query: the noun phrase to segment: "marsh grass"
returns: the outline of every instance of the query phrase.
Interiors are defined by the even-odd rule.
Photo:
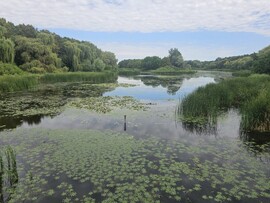
[[[32,75],[22,75],[20,76],[0,76],[0,92],[11,92],[15,91],[28,90],[38,85],[38,76]]]
[[[187,74],[193,74],[197,72],[197,71],[189,69],[184,69],[176,68],[168,66],[164,66],[166,67],[161,67],[155,70],[152,70],[151,73],[165,75],[172,75]]]
[[[260,132],[270,131],[270,76],[264,75],[255,75],[245,78],[236,78],[223,81],[218,84],[210,84],[204,87],[199,88],[194,92],[185,98],[183,100],[181,104],[178,108],[178,113],[184,122],[203,124],[201,123],[209,123],[215,125],[218,117],[221,112],[225,112],[232,108],[238,108],[242,114],[241,129],[244,131],[262,131]]]
[[[73,73],[56,73],[41,75],[25,75],[7,76],[9,75],[0,76],[0,93],[20,91],[32,89],[43,83],[48,84],[48,83],[67,82],[85,82],[93,84],[106,83],[111,83],[116,81],[117,79],[117,73],[111,72],[77,72]]]
[[[111,72],[75,72],[71,73],[58,73],[46,74],[42,76],[41,77],[40,79],[42,83],[48,83],[67,82],[89,82],[94,84],[103,83],[115,82],[117,79],[117,73]]]
[[[139,75],[141,71],[142,70],[136,69],[122,68],[118,70],[119,75],[124,76],[128,76]]]
[[[4,157],[1,153],[0,156],[0,201],[1,203],[8,202],[11,198],[11,197],[15,190],[18,183],[19,177],[18,173],[17,168],[16,154],[12,147],[9,146],[4,149]]]

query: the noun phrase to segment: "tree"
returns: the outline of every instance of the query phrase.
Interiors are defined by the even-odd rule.
[[[258,53],[254,63],[254,71],[257,73],[263,73],[270,74],[270,46],[269,46],[265,48]]]
[[[163,59],[162,57],[161,66],[163,67],[167,66],[171,66],[172,65],[170,61],[170,58],[168,57],[164,57]]]
[[[157,56],[151,56],[153,57],[147,56],[149,57],[144,58],[142,62],[142,65],[143,69],[148,70],[152,70],[157,69],[161,67],[161,59]]]
[[[101,58],[102,56],[102,61],[105,63],[106,67],[106,69],[115,69],[117,66],[117,60],[115,54],[111,52],[106,51],[102,53]]]
[[[184,61],[182,55],[178,50],[177,48],[173,48],[175,49],[170,49],[169,52],[169,58],[172,65],[179,68],[183,68],[183,63]]]
[[[5,63],[13,63],[14,59],[14,52],[15,54],[14,48],[14,44],[10,39],[0,38],[0,61],[4,62]]]
[[[104,70],[106,65],[100,58],[96,58],[98,59],[95,59],[94,64],[93,64],[96,71],[100,71],[100,72]]]

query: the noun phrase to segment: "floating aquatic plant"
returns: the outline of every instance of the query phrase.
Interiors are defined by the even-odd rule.
[[[12,143],[19,157],[18,169],[21,175],[16,190],[12,196],[12,201],[16,203],[20,200],[31,201],[48,201],[55,196],[60,196],[63,202],[148,202],[197,201],[232,202],[238,200],[244,201],[249,200],[268,201],[270,188],[268,170],[268,165],[252,156],[242,147],[240,142],[227,140],[210,141],[202,141],[191,144],[181,140],[167,140],[152,137],[141,139],[137,139],[130,135],[108,131],[101,132],[90,130],[70,130],[22,129],[9,132],[1,132],[1,138],[2,144]],[[26,166],[32,171],[25,174],[21,173]]]

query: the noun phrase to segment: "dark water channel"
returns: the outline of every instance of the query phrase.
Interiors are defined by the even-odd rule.
[[[37,175],[36,186],[32,183],[34,194],[29,192],[29,197],[22,195],[22,190],[26,194],[24,186],[18,186],[19,190],[13,198],[16,203],[21,198],[25,198],[24,202],[101,202],[106,200],[110,202],[151,202],[153,199],[158,202],[269,202],[270,182],[270,133],[260,134],[244,134],[239,131],[240,117],[237,109],[232,109],[220,116],[216,126],[199,126],[184,125],[178,118],[175,112],[180,100],[198,88],[209,83],[216,83],[226,77],[230,77],[229,73],[200,72],[196,74],[178,77],[140,76],[130,78],[118,77],[118,84],[128,84],[97,93],[106,96],[131,96],[143,103],[149,108],[145,111],[137,111],[121,108],[105,114],[72,107],[68,105],[71,100],[93,96],[92,92],[83,94],[84,87],[79,95],[67,90],[48,90],[26,93],[22,95],[2,95],[2,100],[10,97],[13,102],[18,96],[30,102],[22,102],[28,110],[25,116],[19,113],[25,109],[17,109],[13,115],[2,107],[0,121],[0,146],[13,145],[18,152],[19,171],[24,185],[27,181],[28,170]],[[96,157],[92,158],[89,166],[85,163],[89,158],[87,143],[94,148],[96,145],[92,144],[83,136],[88,130],[100,132],[127,133],[135,144],[128,149],[129,141],[125,144],[123,150],[128,150],[131,157],[127,157],[109,145],[105,145],[108,155],[103,151],[99,154],[92,150]],[[114,171],[107,162],[111,157],[110,163],[114,165],[113,156],[121,166],[126,167],[126,170],[118,169],[123,174],[127,173],[134,178],[120,179],[115,175],[110,175],[114,178],[105,177],[109,170]],[[31,111],[31,105],[45,105],[44,110],[35,115]],[[101,142],[120,144],[119,148],[124,146],[120,143],[126,139],[114,142],[103,136]],[[143,184],[134,176],[138,172],[142,174]],[[38,97],[43,97],[44,104],[34,100]],[[54,190],[53,194],[48,195],[41,191],[48,190],[48,194]],[[114,186],[103,186],[112,182]],[[85,167],[75,166],[79,163]],[[136,191],[140,185],[142,190]],[[95,167],[93,161],[98,161]],[[87,167],[93,172],[87,172]],[[86,174],[91,174],[90,180]],[[84,175],[77,177],[80,172]],[[123,120],[126,115],[126,124]],[[134,194],[134,199],[129,199]],[[136,197],[141,195],[143,198]]]

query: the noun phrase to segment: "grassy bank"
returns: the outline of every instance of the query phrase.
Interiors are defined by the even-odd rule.
[[[193,74],[197,72],[195,70],[187,69],[181,69],[168,66],[164,67],[162,67],[155,70],[153,70],[150,72],[154,74],[167,75],[172,75],[187,74]]]
[[[43,83],[47,83],[66,82],[87,82],[95,84],[102,83],[106,83],[115,82],[117,78],[117,74],[112,72],[71,72],[73,73],[68,72],[70,73],[60,73],[46,74],[41,76],[40,81]]]
[[[26,90],[31,89],[35,87],[39,84],[38,76],[34,75],[24,75],[20,76],[0,76],[0,92],[8,92]]]
[[[141,71],[140,69],[135,69],[121,68],[122,69],[118,69],[118,71],[119,75],[124,76],[128,76],[139,75]]]
[[[45,83],[70,82],[86,82],[94,84],[103,83],[108,83],[115,82],[117,79],[117,73],[107,72],[77,72],[73,73],[56,73],[41,75],[33,75],[9,76],[0,76],[0,92],[9,92],[27,90],[31,89],[39,85],[40,84]]]
[[[254,75],[246,78],[236,78],[223,81],[218,84],[210,84],[199,89],[185,98],[183,100],[178,109],[178,112],[182,120],[189,123],[199,123],[201,124],[206,123],[215,124],[218,116],[221,112],[225,112],[231,108],[238,108],[242,114],[241,127],[242,131],[251,131],[270,132],[270,76],[264,75]]]

